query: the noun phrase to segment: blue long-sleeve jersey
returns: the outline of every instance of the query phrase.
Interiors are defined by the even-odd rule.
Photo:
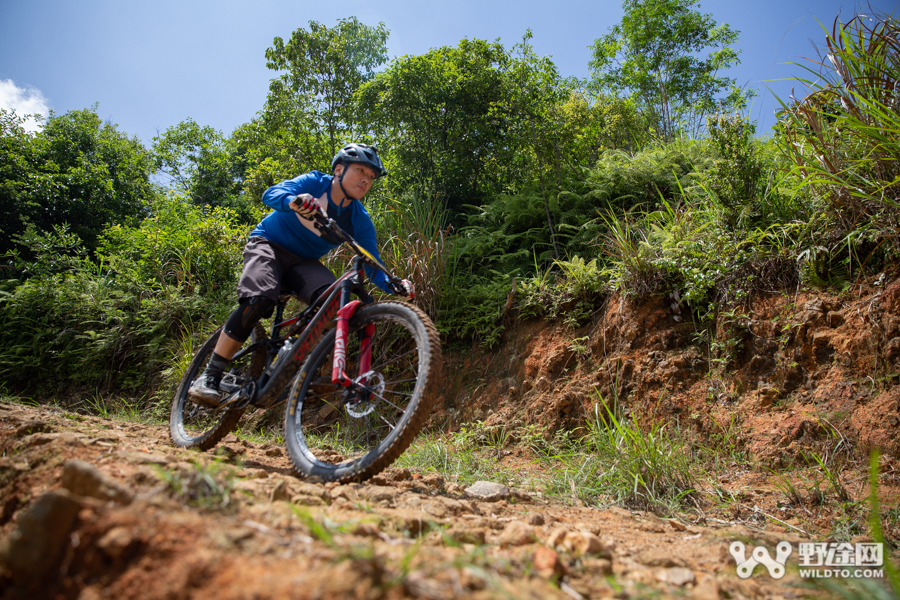
[[[347,232],[366,250],[380,260],[374,226],[368,212],[358,200],[352,200],[349,206],[341,207],[332,201],[330,192],[333,177],[316,170],[269,187],[263,195],[263,202],[274,210],[261,221],[251,234],[261,236],[299,256],[310,259],[319,259],[338,246],[323,239],[310,220],[301,218],[288,206],[295,196],[304,193],[310,194],[326,207],[327,213],[343,230]],[[366,273],[378,287],[390,293],[385,273],[366,266]]]

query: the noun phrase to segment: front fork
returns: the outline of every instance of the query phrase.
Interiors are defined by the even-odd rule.
[[[360,352],[358,372],[361,380],[354,382],[346,373],[346,354],[349,332],[349,320],[362,303],[358,299],[348,303],[338,310],[337,317],[334,357],[332,375],[332,384],[347,388],[355,383],[365,386],[366,382],[364,376],[369,372],[371,365],[372,342],[376,329],[375,324],[370,324],[364,327],[360,343]]]

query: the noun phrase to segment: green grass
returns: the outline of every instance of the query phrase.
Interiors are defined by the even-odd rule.
[[[594,418],[585,424],[586,434],[579,438],[567,430],[551,434],[535,426],[508,429],[470,422],[455,433],[422,437],[399,459],[397,464],[414,470],[439,472],[448,480],[467,485],[479,480],[488,480],[517,487],[526,487],[563,501],[578,501],[590,505],[617,505],[667,514],[693,506],[696,501],[697,474],[703,475],[706,471],[699,454],[687,452],[687,440],[678,428],[666,429],[656,424],[645,428],[632,419],[613,415],[598,404]],[[517,467],[503,465],[498,459],[509,446],[528,450],[530,466],[522,467],[520,459],[513,462]]]

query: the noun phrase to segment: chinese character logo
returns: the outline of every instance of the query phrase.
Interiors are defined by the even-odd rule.
[[[809,542],[799,543],[798,552],[800,567],[877,567],[883,565],[883,543],[858,543],[854,545],[847,543],[823,542],[819,543]]]
[[[790,543],[783,541],[776,546],[776,556],[773,560],[767,549],[761,546],[753,549],[750,558],[746,558],[746,548],[743,542],[735,541],[730,544],[729,550],[736,562],[738,576],[743,579],[749,578],[758,564],[764,565],[773,579],[781,579],[785,574],[785,564],[792,551],[792,547]]]

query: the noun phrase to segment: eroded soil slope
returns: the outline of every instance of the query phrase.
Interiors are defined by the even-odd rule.
[[[449,385],[432,422],[462,423],[485,419],[490,424],[508,426],[538,424],[552,430],[559,428],[577,429],[593,416],[597,404],[617,405],[626,414],[636,414],[641,420],[662,419],[690,427],[702,437],[728,432],[750,451],[754,458],[776,468],[790,463],[802,449],[815,448],[837,439],[866,456],[874,448],[897,458],[900,454],[900,281],[863,284],[842,295],[801,292],[757,297],[750,305],[719,316],[711,333],[694,324],[689,314],[669,298],[638,302],[614,295],[593,316],[593,323],[577,330],[538,321],[510,324],[507,339],[499,351],[488,353],[473,349],[447,368]]]

